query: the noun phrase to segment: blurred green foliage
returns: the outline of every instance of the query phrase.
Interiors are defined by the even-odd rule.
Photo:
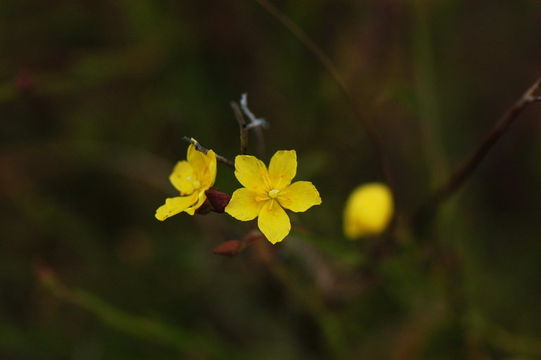
[[[4,0],[0,8],[0,359],[476,359],[541,359],[540,257],[541,175],[541,110],[533,104],[492,152],[457,198],[443,208],[435,227],[423,239],[411,234],[402,221],[478,143],[500,114],[539,76],[541,4],[538,0],[492,1],[346,0],[276,1],[276,5],[315,40],[332,58],[365,115],[375,122],[391,161],[399,218],[397,230],[381,238],[350,243],[340,231],[345,196],[359,183],[380,180],[371,145],[336,84],[309,50],[254,1],[210,1],[92,0],[70,1]],[[219,214],[192,217],[182,214],[161,224],[153,218],[154,210],[175,190],[166,182],[173,163],[184,157],[186,146],[180,137],[191,136],[230,159],[238,152],[238,128],[228,104],[247,91],[253,112],[269,120],[264,161],[276,150],[296,148],[299,158],[299,178],[313,181],[321,192],[324,204],[294,218],[299,228],[277,247],[258,242],[233,259],[212,255],[212,249],[223,241],[242,238],[252,226]],[[220,167],[216,187],[230,193],[238,186],[230,169]],[[380,262],[373,250],[390,238],[399,241],[399,249]],[[36,266],[53,270],[54,284],[37,281]]]

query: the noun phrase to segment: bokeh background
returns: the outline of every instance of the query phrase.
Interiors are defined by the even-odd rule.
[[[498,118],[541,73],[541,3],[537,0],[494,1],[434,0],[324,0],[272,2],[300,27],[331,57],[361,110],[378,127],[393,175],[398,217],[394,230],[381,237],[353,242],[342,235],[342,211],[347,194],[359,183],[382,180],[369,140],[336,83],[311,52],[256,1],[125,0],[121,1],[89,0],[69,1],[3,0],[0,5],[0,359],[472,359],[541,359],[541,248],[539,222],[541,215],[541,106],[531,105],[478,169],[459,194],[443,207],[433,228],[421,237],[411,232],[405,218],[473,150]],[[316,183],[324,203],[293,218],[297,227],[283,243],[274,247],[260,240],[235,257],[214,256],[213,249],[224,241],[242,238],[253,226],[220,214],[191,217],[183,213],[162,223],[153,218],[155,209],[175,191],[166,180],[173,164],[186,156],[182,136],[191,136],[230,159],[239,151],[238,128],[229,103],[247,91],[251,109],[272,125],[265,132],[265,162],[278,149],[297,149],[299,160],[298,177]],[[216,188],[229,193],[238,187],[231,170],[220,165]],[[398,243],[397,249],[382,257],[380,243]],[[259,144],[253,136],[249,149],[254,154]]]

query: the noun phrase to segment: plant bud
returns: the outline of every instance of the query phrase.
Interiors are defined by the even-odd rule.
[[[214,248],[213,253],[217,255],[227,256],[231,257],[236,255],[242,250],[243,244],[241,241],[237,240],[228,240],[230,241],[226,241]]]
[[[213,188],[209,188],[205,193],[210,204],[215,212],[219,213],[223,213],[225,208],[229,202],[231,198],[228,194],[221,192],[218,191]]]

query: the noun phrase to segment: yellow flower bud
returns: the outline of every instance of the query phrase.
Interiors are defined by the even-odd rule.
[[[393,198],[390,190],[385,184],[377,183],[369,183],[358,187],[349,195],[344,212],[344,232],[347,238],[354,239],[365,236],[376,235],[384,231],[392,217],[393,213]]]

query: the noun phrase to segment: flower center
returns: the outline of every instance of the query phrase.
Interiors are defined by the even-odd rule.
[[[278,195],[280,191],[281,190],[275,189],[268,191],[268,196],[272,199],[276,198]]]
[[[196,189],[200,188],[201,184],[199,180],[198,179],[194,179],[192,176],[188,176],[187,179],[187,180],[191,182],[194,189]]]

